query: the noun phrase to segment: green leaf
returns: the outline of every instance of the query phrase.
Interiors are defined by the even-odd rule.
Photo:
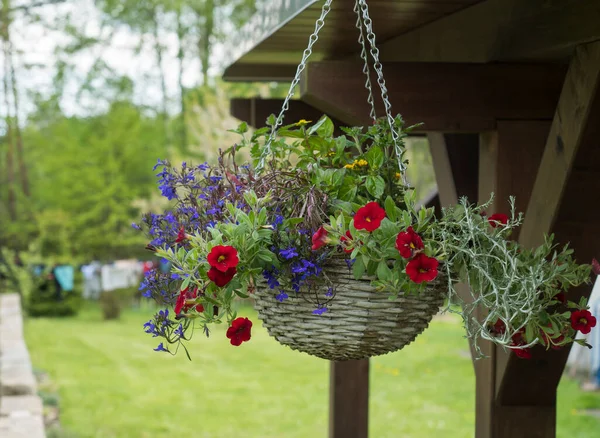
[[[310,128],[309,127],[308,133],[311,135],[316,134],[323,138],[327,138],[332,137],[334,130],[334,126],[331,120],[327,116],[323,116],[319,121]]]
[[[385,200],[384,206],[386,213],[386,214],[390,221],[395,222],[396,222],[397,218],[397,214],[395,202],[393,200],[389,195]]]
[[[365,155],[365,158],[371,167],[372,168],[380,168],[383,164],[385,159],[385,155],[380,147],[376,145],[371,146]]]
[[[385,186],[385,182],[382,177],[378,175],[377,176],[369,175],[366,180],[366,186],[367,190],[374,198],[379,199],[383,194]]]
[[[354,263],[352,268],[354,277],[357,280],[362,278],[365,272],[366,268],[362,260],[363,259],[357,258]]]
[[[185,290],[189,285],[191,281],[191,277],[189,276],[185,278],[181,285],[180,290]]]
[[[376,273],[379,280],[386,281],[390,280],[393,276],[392,272],[387,265],[386,261],[381,261],[378,266],[377,269]]]

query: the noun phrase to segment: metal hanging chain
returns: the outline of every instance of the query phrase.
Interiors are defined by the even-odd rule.
[[[326,0],[322,8],[320,17],[316,22],[314,32],[310,35],[307,48],[304,50],[301,62],[300,63],[297,68],[295,76],[291,84],[287,95],[284,101],[280,112],[273,125],[269,136],[264,147],[256,169],[259,171],[263,169],[266,163],[266,159],[271,153],[271,144],[275,137],[278,129],[282,124],[285,113],[289,108],[289,102],[294,95],[294,91],[300,80],[302,72],[304,71],[308,59],[312,53],[312,48],[318,39],[319,32],[325,23],[325,18],[331,9],[331,4],[333,0]]]
[[[360,56],[364,63],[363,66],[363,74],[366,76],[365,87],[368,93],[367,101],[371,107],[370,116],[375,123],[377,119],[374,101],[370,76],[370,71],[367,52],[364,35],[363,27],[364,27],[358,0],[355,1],[354,11],[357,16],[356,26],[359,31],[359,36],[358,41],[361,48]]]
[[[387,119],[393,140],[399,168],[403,184],[408,187],[408,182],[406,178],[406,167],[403,161],[404,150],[400,145],[399,136],[394,127],[394,118],[392,115],[391,103],[390,103],[381,64],[379,60],[379,51],[376,45],[375,36],[372,26],[372,21],[369,15],[366,0],[357,0],[362,11],[363,21],[367,34],[367,38],[371,48],[370,53],[373,59],[374,63],[373,67],[378,77],[377,81],[380,87],[381,95],[384,105]]]

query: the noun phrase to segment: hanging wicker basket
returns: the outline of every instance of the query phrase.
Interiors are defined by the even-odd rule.
[[[282,344],[299,351],[325,359],[337,361],[362,359],[399,350],[411,342],[427,328],[432,318],[439,310],[445,295],[442,281],[433,282],[427,289],[418,295],[402,295],[391,301],[388,294],[376,291],[370,284],[371,278],[354,279],[343,260],[331,260],[324,268],[325,274],[334,282],[335,298],[328,305],[328,311],[321,315],[312,314],[315,304],[306,296],[307,292],[296,293],[288,291],[289,298],[280,303],[275,297],[276,294],[263,283],[258,285],[254,295],[256,311],[270,335]]]

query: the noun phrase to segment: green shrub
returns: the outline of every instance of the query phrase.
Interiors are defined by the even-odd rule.
[[[72,316],[76,314],[80,308],[82,300],[80,291],[77,287],[72,291],[58,291],[54,281],[43,276],[35,281],[33,289],[31,291],[27,305],[27,311],[30,316],[38,317],[42,316],[57,317]]]
[[[135,299],[138,293],[137,288],[123,288],[107,292],[102,292],[99,299],[103,314],[105,320],[117,319],[120,317],[121,309],[126,306],[131,306]]]

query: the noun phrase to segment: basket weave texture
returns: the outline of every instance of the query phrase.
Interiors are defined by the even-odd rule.
[[[270,335],[274,337],[282,344],[299,351],[325,359],[337,361],[362,359],[395,351],[407,345],[426,329],[433,316],[437,313],[444,300],[444,290],[442,281],[435,282],[419,295],[402,295],[391,301],[388,294],[376,291],[370,284],[371,278],[355,279],[343,261],[333,260],[324,266],[324,272],[334,284],[335,297],[328,305],[328,311],[321,315],[315,315],[311,312],[316,308],[314,301],[308,296],[309,292],[299,292],[287,291],[289,298],[280,303],[275,297],[278,292],[268,288],[264,283],[258,283],[254,296],[254,304],[259,316]],[[323,290],[317,292],[322,299],[328,286],[323,286]]]

